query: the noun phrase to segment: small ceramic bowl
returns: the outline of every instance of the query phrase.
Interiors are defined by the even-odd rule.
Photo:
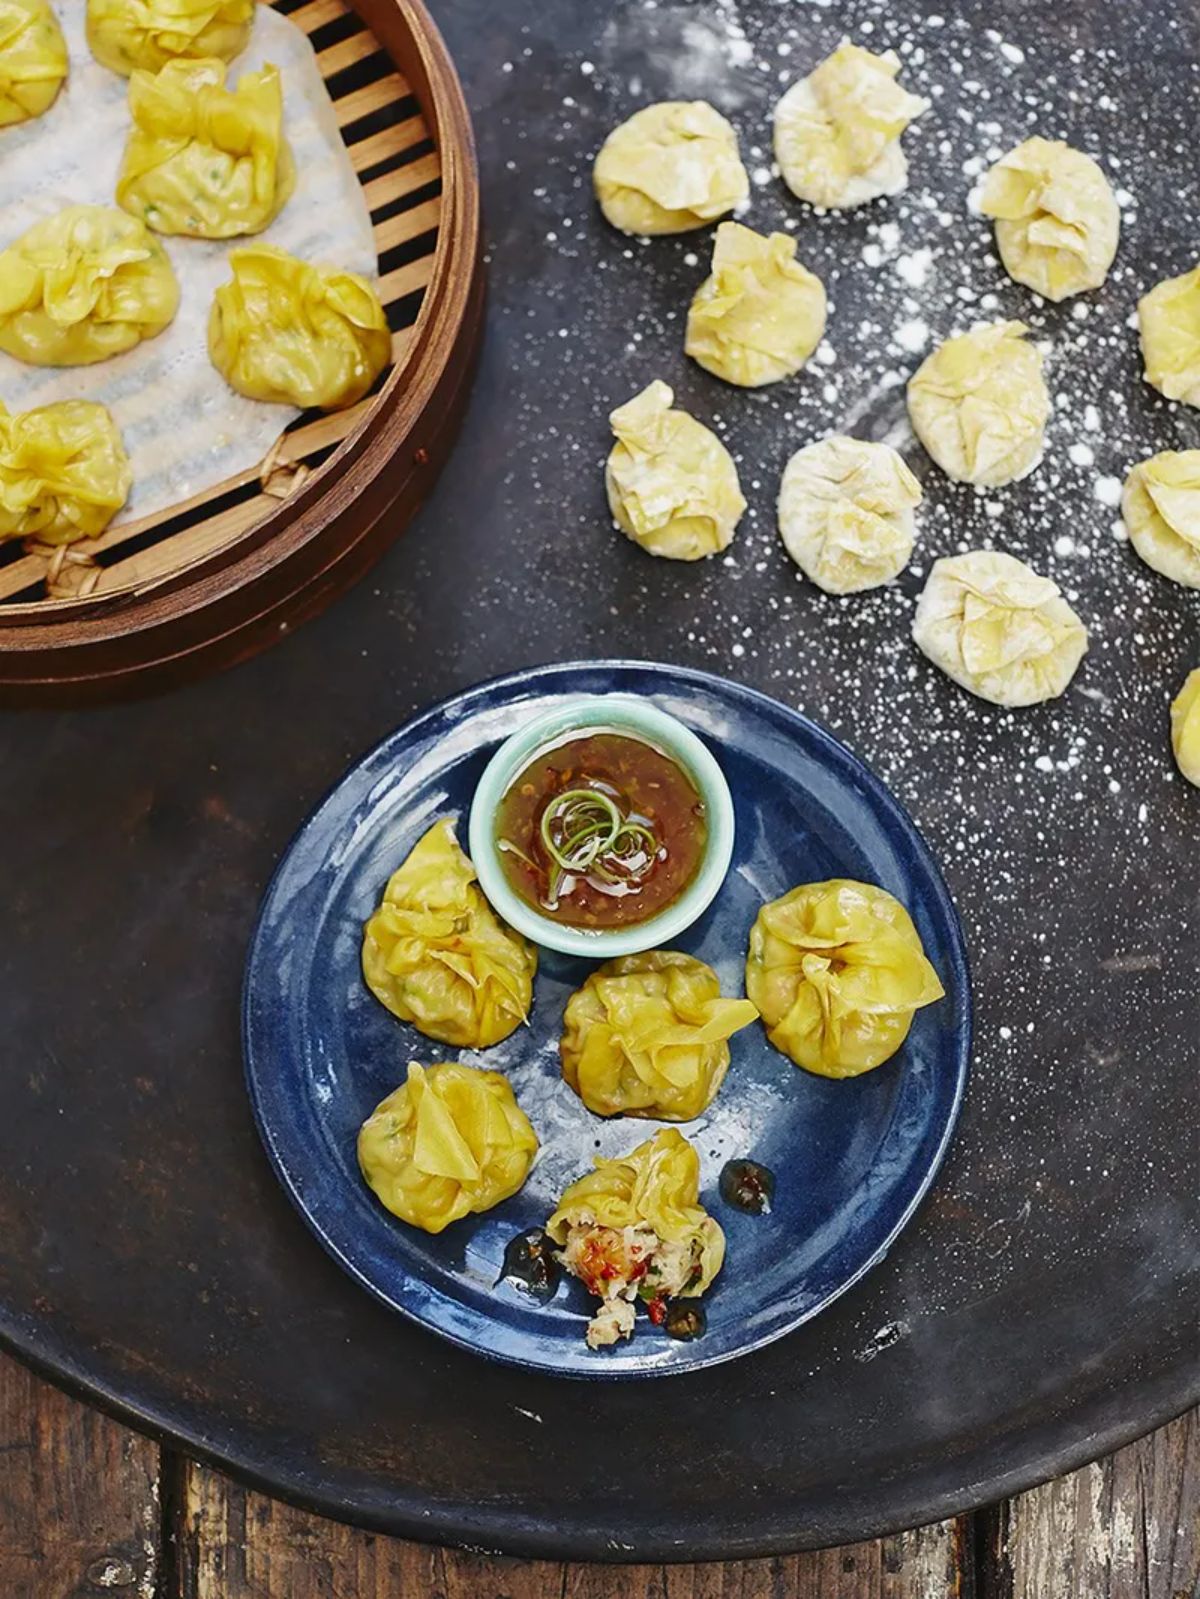
[[[703,913],[715,896],[729,871],[734,839],[734,812],[729,788],[720,767],[706,745],[682,723],[648,701],[615,694],[572,697],[552,711],[534,718],[502,744],[483,772],[472,801],[469,823],[469,851],[484,895],[503,919],[538,945],[567,954],[602,960],[667,946]],[[495,841],[495,818],[502,798],[517,775],[541,749],[568,734],[599,727],[629,734],[651,743],[677,762],[689,775],[704,803],[708,830],[707,845],[698,870],[683,894],[655,916],[639,924],[609,929],[588,929],[564,925],[537,911],[510,887]]]

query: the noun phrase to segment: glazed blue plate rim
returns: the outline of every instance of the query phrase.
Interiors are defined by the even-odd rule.
[[[284,1191],[322,1247],[352,1279],[390,1309],[474,1355],[509,1366],[585,1381],[615,1381],[679,1375],[738,1359],[780,1339],[820,1314],[884,1259],[929,1192],[952,1141],[969,1077],[973,1037],[973,997],[965,933],[939,864],[907,810],[878,776],[850,749],[818,723],[762,691],[706,671],[659,662],[627,658],[548,663],[495,676],[439,700],[411,716],[350,763],[307,814],[283,850],[259,904],[249,940],[242,993],[241,1024],[244,1075],[254,1120],[273,1170]],[[293,1162],[278,1133],[294,1119],[276,1078],[256,1070],[253,1033],[258,992],[257,968],[274,904],[297,853],[309,833],[318,828],[357,774],[440,718],[452,724],[483,702],[516,699],[532,692],[623,692],[620,682],[601,688],[554,680],[598,675],[661,674],[660,693],[680,682],[747,706],[801,734],[820,749],[828,766],[857,781],[874,807],[899,831],[926,879],[927,903],[942,923],[949,960],[945,992],[958,1011],[954,1031],[953,1084],[941,1118],[941,1132],[917,1179],[882,1240],[828,1294],[790,1317],[784,1314],[762,1332],[730,1347],[707,1347],[707,1339],[683,1346],[692,1357],[683,1365],[626,1363],[619,1366],[602,1358],[567,1368],[489,1344],[487,1335],[500,1319],[467,1312],[471,1336],[422,1312],[418,1305],[389,1293],[355,1262],[309,1205]]]

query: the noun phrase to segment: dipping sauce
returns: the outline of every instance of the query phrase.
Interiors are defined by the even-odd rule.
[[[537,1300],[544,1302],[552,1298],[557,1288],[560,1272],[553,1243],[543,1229],[533,1228],[512,1238],[506,1247],[501,1273],[496,1282],[507,1281]]]
[[[514,780],[501,801],[496,821],[497,850],[510,886],[541,914],[574,927],[613,928],[644,922],[674,902],[692,881],[704,855],[708,835],[704,804],[689,774],[661,750],[637,737],[603,728],[566,736],[536,754]]]
[[[719,1191],[723,1200],[735,1208],[751,1214],[770,1214],[775,1188],[775,1177],[770,1169],[754,1161],[746,1159],[735,1159],[726,1163],[719,1176]]]

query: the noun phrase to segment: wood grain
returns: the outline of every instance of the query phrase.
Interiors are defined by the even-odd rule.
[[[107,1592],[132,1599],[158,1599],[160,1570],[159,1448],[39,1380],[15,1362],[0,1358],[0,1594],[5,1599],[79,1599]]]
[[[677,1566],[585,1566],[481,1556],[372,1536],[310,1516],[239,1487],[207,1467],[187,1467],[179,1549],[180,1599],[254,1599],[277,1594],[292,1599],[330,1599],[337,1594],[362,1599],[599,1599],[970,1599],[971,1544],[966,1519],[840,1550],[768,1560]]]
[[[1200,1413],[1194,1412],[1110,1457],[1010,1501],[998,1517],[995,1588],[998,1599],[1194,1599],[1200,1591]]]

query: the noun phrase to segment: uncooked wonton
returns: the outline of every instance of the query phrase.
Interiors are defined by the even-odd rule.
[[[794,453],[783,472],[778,505],[778,526],[786,549],[810,580],[829,593],[846,594],[876,587],[893,579],[908,562],[914,543],[914,509],[923,498],[919,484],[899,454],[887,445],[833,434]]]
[[[365,924],[362,958],[365,979],[372,992],[391,1011],[429,1037],[460,1047],[485,1048],[507,1037],[529,1014],[537,955],[534,947],[497,917],[478,886],[473,865],[457,843],[452,820],[444,818],[427,831],[388,881],[381,904]]]
[[[1107,179],[1095,160],[1064,143],[1033,137],[1014,148],[991,168],[983,186],[981,212],[995,219],[996,242],[1003,264],[1011,277],[1054,302],[1102,285],[1115,256],[1120,230],[1120,213]]]
[[[784,232],[765,237],[736,222],[719,225],[712,260],[712,272],[695,294],[688,314],[685,350],[700,366],[731,383],[749,387],[775,382],[798,371],[815,351],[825,329],[826,297],[821,281],[796,259],[796,241]]]
[[[41,116],[53,103],[68,72],[68,52],[59,22],[48,0],[0,0],[0,128]]]
[[[406,1082],[385,1098],[359,1129],[358,1159],[365,1180],[386,1208],[402,1220],[434,1235],[465,1215],[487,1211],[520,1190],[539,1146],[530,1122],[517,1103],[510,1083],[502,1074],[453,1063],[439,1063],[426,1067],[410,1062]]]
[[[923,950],[921,939],[905,908],[885,889],[851,880],[836,879],[801,885],[763,907],[752,928],[746,971],[747,993],[760,1010],[770,1041],[802,1068],[820,1075],[844,1079],[870,1070],[892,1057],[906,1039],[916,1010],[943,998],[945,990]]]
[[[595,160],[594,189],[604,215],[611,224],[627,234],[650,235],[676,233],[700,227],[730,212],[749,197],[749,180],[738,153],[737,135],[727,120],[705,101],[654,103],[631,116],[609,135]]]
[[[729,1037],[757,1018],[755,1007],[745,1000],[722,997],[715,971],[692,956],[670,951],[650,951],[615,959],[598,968],[567,1002],[560,1051],[563,1077],[591,1112],[604,1116],[623,1114],[675,1121],[698,1117],[715,1096],[730,1064]]]
[[[1140,300],[1137,307],[1146,380],[1169,399],[1200,407],[1200,263],[1190,271],[1160,283]]]
[[[777,104],[774,116],[774,152],[785,182],[796,196],[820,208],[847,208],[904,190],[909,169],[899,138],[912,120],[928,109],[929,102],[902,89],[895,81],[900,68],[900,58],[891,50],[879,56],[846,40],[805,78],[792,85]]]
[[[1132,543],[1139,556],[1156,571],[1187,587],[1200,590],[1200,449],[1175,452],[1165,451],[1135,465],[1126,479],[1122,500],[1122,514]]]
[[[133,477],[119,432],[109,410],[101,403],[73,400],[57,402],[13,416],[0,403],[0,540],[31,537],[45,544],[65,544],[98,535],[127,500]]]
[[[1200,787],[1200,666],[1190,672],[1172,705],[1170,714],[1172,747],[1181,774],[1191,783]]]
[[[232,249],[228,258],[234,277],[216,290],[209,321],[208,346],[214,366],[234,389],[252,399],[334,411],[362,399],[391,357],[391,340],[386,315],[371,284],[354,272],[308,264],[271,245],[257,244]]]
[[[1000,551],[979,550],[936,561],[917,605],[912,638],[927,657],[970,693],[1001,706],[1020,707],[1057,697],[1065,691],[1088,647],[1088,631],[1051,579],[1040,576],[1021,560]]]
[[[1026,326],[1016,321],[989,324],[949,339],[927,357],[907,385],[908,411],[916,434],[934,461],[953,479],[996,488],[1024,477],[1037,465],[1043,454],[1045,425],[1050,413],[1050,401],[1043,376],[1041,351],[1025,340]]]
[[[683,560],[696,560],[727,548],[746,505],[732,457],[713,432],[685,412],[672,408],[673,390],[658,379],[631,400],[611,413],[610,422],[617,439],[606,464],[606,488],[612,515],[624,534],[654,555]]]
[[[161,332],[174,318],[179,302],[179,286],[164,248],[142,222],[115,208],[79,204],[67,207],[33,225],[0,254],[0,349],[28,364],[54,367],[88,364],[106,360]]]
[[[244,73],[232,91],[225,88],[226,66],[219,58],[169,62],[156,74],[136,70],[129,84],[130,131],[117,183],[117,201],[158,233],[216,239],[258,232],[275,217],[292,191],[295,176],[291,152],[283,131],[283,103],[278,70],[268,63],[260,71]]]

